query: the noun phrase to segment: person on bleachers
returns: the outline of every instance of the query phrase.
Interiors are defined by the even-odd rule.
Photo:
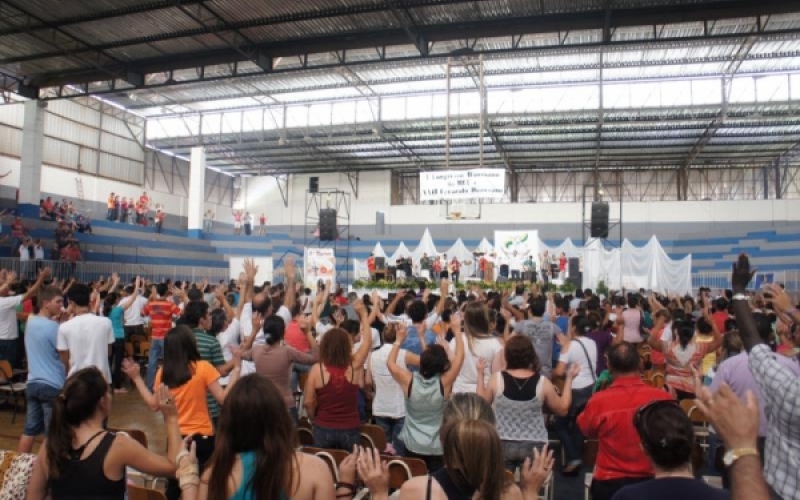
[[[128,205],[127,220],[128,224],[132,225],[136,225],[136,204],[134,198],[130,197],[128,200]]]
[[[14,256],[18,256],[19,248],[29,231],[22,221],[21,217],[17,216],[14,221],[11,225],[12,249]]]
[[[122,197],[120,204],[120,211],[118,215],[118,221],[124,224],[126,221],[129,208],[128,201],[127,197]]]
[[[140,224],[147,226],[148,214],[151,204],[151,198],[148,196],[147,192],[143,192],[139,199],[139,203],[141,211],[141,219]]]
[[[81,214],[77,216],[76,225],[77,231],[80,233],[86,233],[91,234],[93,233],[92,229],[91,222],[88,218]]]
[[[161,234],[163,225],[166,215],[166,213],[159,207],[155,214],[155,227],[156,233]]]
[[[31,274],[33,271],[33,262],[34,258],[33,251],[33,241],[27,237],[22,240],[17,250],[19,255],[20,265],[20,277],[24,280],[30,279]]]
[[[252,234],[253,222],[253,216],[248,212],[250,211],[246,212],[243,218],[244,229],[246,237],[247,236],[251,236]]]
[[[53,220],[50,214],[46,208],[44,204],[45,202],[44,200],[40,200],[39,211],[39,216],[40,220],[44,220],[49,221]]]
[[[263,213],[262,213],[259,218],[259,235],[262,236],[266,236],[267,232],[267,228],[266,226],[267,222],[267,218],[265,214]]]
[[[116,197],[114,192],[111,192],[107,200],[107,211],[106,220],[111,221],[115,220],[114,216],[114,212],[116,203]]]
[[[233,218],[233,224],[234,230],[233,234],[237,236],[241,234],[242,223],[243,213],[241,210],[235,210],[232,212]]]

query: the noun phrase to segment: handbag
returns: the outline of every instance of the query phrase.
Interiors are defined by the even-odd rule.
[[[572,389],[572,401],[568,413],[568,417],[577,417],[584,409],[594,391],[594,384],[585,388],[576,390],[577,389]],[[587,350],[583,344],[576,340],[576,343],[581,346],[587,361],[594,383],[597,379],[595,366],[593,366]]]

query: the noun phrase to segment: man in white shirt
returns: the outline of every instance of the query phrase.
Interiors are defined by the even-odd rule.
[[[72,286],[68,292],[68,296],[70,303],[69,309],[73,316],[70,320],[60,325],[57,338],[57,348],[62,361],[66,367],[68,376],[83,368],[92,367],[98,368],[110,385],[111,379],[109,360],[111,352],[111,346],[115,341],[110,318],[97,316],[90,313],[89,306],[91,291],[87,285],[77,284]]]
[[[510,257],[509,262],[511,277],[512,280],[521,280],[522,261],[522,257],[515,250]]]
[[[9,295],[11,285],[16,279],[15,273],[7,273],[3,270],[0,274],[0,296],[0,361],[7,361],[13,366],[17,366],[18,341],[19,333],[17,315],[17,307],[26,300],[38,293],[39,289],[44,281],[50,277],[50,269],[45,267],[39,274],[36,282],[22,295]]]
[[[127,296],[121,300],[119,305],[124,308],[132,301],[134,302],[125,310],[123,318],[125,337],[127,341],[134,335],[145,337],[144,324],[144,318],[142,315],[142,310],[149,300],[143,296],[138,294],[134,295],[134,286],[128,285],[125,289]]]

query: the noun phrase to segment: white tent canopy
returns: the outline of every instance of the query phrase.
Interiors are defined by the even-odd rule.
[[[400,244],[393,254],[389,258],[389,265],[394,266],[396,261],[401,258],[407,258],[413,255],[406,246],[404,242],[401,242]]]
[[[549,255],[559,255],[563,252],[568,258],[583,257],[584,248],[575,245],[570,238],[566,238],[562,243],[557,246],[553,247],[547,245],[539,239],[539,248],[542,253],[546,250],[548,251]]]
[[[426,228],[419,243],[411,254],[415,266],[417,265],[424,254],[426,254],[430,257],[435,257],[438,253],[431,236],[430,231]]]
[[[380,242],[378,242],[371,253],[375,256],[373,257],[382,257],[386,258],[387,256]]]
[[[463,242],[460,237],[446,252],[449,260],[455,256],[459,262],[469,262],[471,263],[474,259],[472,252],[470,252]]]
[[[493,252],[494,248],[492,244],[488,240],[488,239],[484,237],[478,246],[475,251],[478,253],[489,254]]]

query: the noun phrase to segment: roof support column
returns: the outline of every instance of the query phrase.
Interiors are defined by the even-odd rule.
[[[188,196],[188,237],[192,238],[201,239],[203,235],[203,220],[205,196],[206,152],[204,147],[195,147],[191,148],[190,167],[189,191]]]
[[[18,200],[18,213],[22,216],[39,218],[39,201],[41,197],[41,183],[44,137],[45,103],[33,100],[24,103],[24,114],[21,161],[20,178]]]

